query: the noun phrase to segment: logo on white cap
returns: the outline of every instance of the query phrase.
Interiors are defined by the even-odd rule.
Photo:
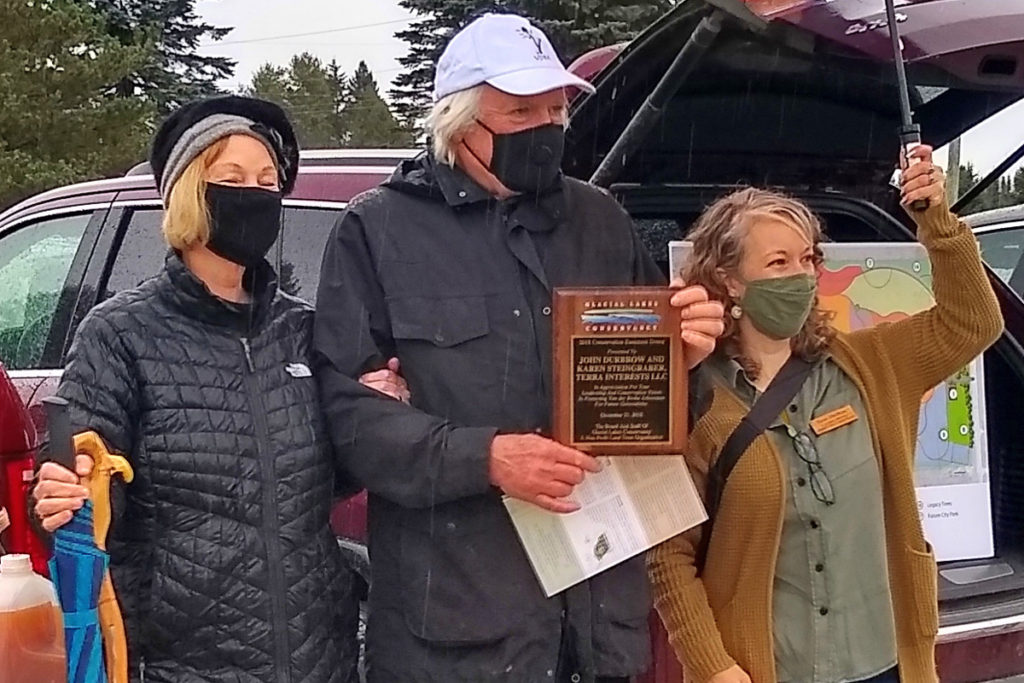
[[[539,36],[536,36],[531,28],[525,26],[520,28],[518,32],[531,41],[534,45],[537,52],[534,58],[540,61],[550,61],[552,57],[545,53],[543,45],[543,38]]]
[[[595,91],[589,83],[566,69],[545,34],[522,16],[490,13],[475,20],[452,37],[438,61],[435,78],[435,101],[457,92],[470,89],[485,83],[512,95],[528,96],[567,87],[576,87],[588,92]]]

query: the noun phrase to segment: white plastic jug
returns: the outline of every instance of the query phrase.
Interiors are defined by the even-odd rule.
[[[7,683],[65,683],[66,677],[63,625],[60,611],[52,583],[32,570],[31,561],[29,555],[6,555],[0,558],[0,681]]]

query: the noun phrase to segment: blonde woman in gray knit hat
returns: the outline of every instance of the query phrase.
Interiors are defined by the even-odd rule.
[[[162,274],[95,307],[78,328],[58,394],[69,401],[76,431],[97,433],[108,450],[126,456],[135,472],[132,483],[115,490],[109,544],[112,577],[127,627],[131,679],[151,682],[278,681],[345,683],[355,680],[357,605],[352,576],[343,565],[328,522],[335,470],[309,366],[312,308],[279,290],[275,273],[264,257],[280,232],[282,197],[294,187],[299,159],[295,136],[283,111],[273,104],[243,97],[224,97],[184,106],[165,122],[155,137],[150,161],[165,205],[163,233],[170,248]],[[68,521],[87,495],[76,476],[89,474],[93,460],[79,454],[76,474],[49,462],[42,466],[34,493],[36,515],[50,532]]]

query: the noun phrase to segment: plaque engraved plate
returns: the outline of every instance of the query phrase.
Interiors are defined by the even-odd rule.
[[[673,291],[666,288],[631,287],[625,288],[558,289],[554,293],[554,391],[553,410],[554,438],[565,444],[595,455],[679,454],[685,449],[687,422],[687,373],[679,331],[679,311],[669,303]]]

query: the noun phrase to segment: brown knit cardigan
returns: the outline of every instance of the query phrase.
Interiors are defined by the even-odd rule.
[[[887,549],[901,679],[908,683],[937,681],[934,648],[938,625],[936,564],[933,553],[924,538],[916,502],[913,467],[922,394],[941,383],[994,342],[1004,328],[999,306],[981,263],[978,245],[970,229],[943,205],[935,205],[918,217],[918,235],[931,257],[936,306],[899,322],[837,336],[829,350],[834,361],[852,378],[864,398],[871,431],[882,474]],[[773,648],[772,587],[783,519],[786,490],[781,456],[765,434],[750,446],[732,473],[722,497],[702,576],[697,577],[693,558],[702,532],[700,527],[672,539],[649,552],[648,563],[657,608],[688,679],[700,683],[738,663],[756,683],[776,681]],[[723,384],[716,384],[711,408],[695,425],[686,459],[699,491],[705,491],[708,468],[747,409]]]

